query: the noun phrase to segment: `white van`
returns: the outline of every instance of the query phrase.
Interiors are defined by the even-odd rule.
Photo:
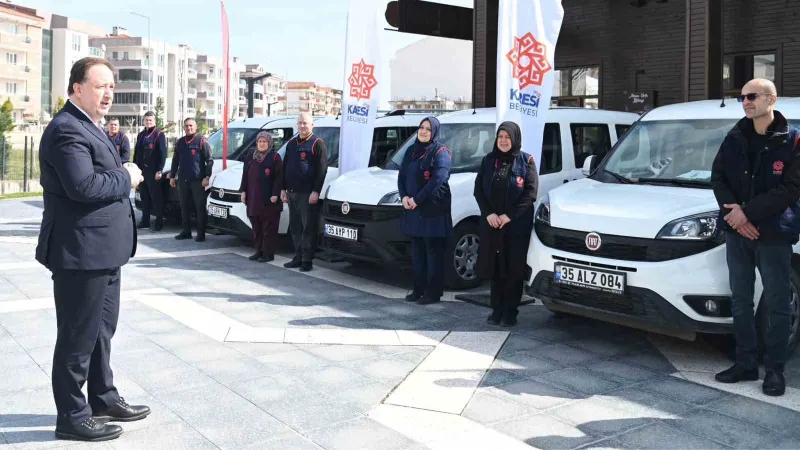
[[[321,221],[322,233],[319,247],[347,260],[386,264],[409,265],[411,259],[410,240],[401,232],[400,221],[403,214],[397,187],[398,169],[405,153],[415,142],[416,132],[391,158],[386,165],[347,173],[331,184],[326,194]],[[447,287],[457,289],[477,286],[480,282],[474,271],[478,252],[479,209],[473,195],[475,177],[484,155],[492,151],[495,137],[496,113],[494,108],[463,110],[437,116],[441,124],[439,140],[452,151],[452,167],[449,182],[452,193],[452,215],[454,234],[448,245],[448,263],[445,271]],[[639,116],[635,114],[576,108],[550,108],[544,133],[539,182],[540,193],[582,177],[581,167],[587,155],[604,155],[622,134]]]
[[[243,158],[254,149],[256,135],[261,131],[266,131],[271,134],[276,146],[280,146],[297,132],[297,116],[262,116],[258,117],[237,120],[228,124],[228,144],[227,167],[241,166]],[[172,159],[170,155],[166,160],[161,184],[164,198],[164,216],[180,219],[180,205],[177,188],[170,188],[168,176],[171,169]],[[213,185],[214,178],[223,171],[223,130],[219,129],[207,138],[211,148],[214,161],[209,186]],[[135,194],[135,205],[137,209],[141,209],[140,193],[137,186]]]
[[[551,310],[585,316],[691,340],[699,333],[732,334],[731,302],[724,233],[717,228],[718,205],[710,185],[712,163],[725,136],[744,115],[741,104],[727,99],[723,108],[719,99],[659,107],[644,115],[626,134],[601,164],[585,179],[553,190],[538,200],[527,263],[531,270],[527,291]],[[797,341],[800,282],[800,245],[794,247],[792,285],[792,326],[790,341],[793,348]],[[795,127],[800,121],[800,99],[780,99],[776,107]],[[755,294],[760,336],[765,332],[765,308],[758,307],[763,288],[757,271]],[[584,172],[589,172],[590,159]]]
[[[209,226],[247,240],[252,239],[252,226],[246,214],[246,206],[241,202],[240,185],[242,177],[243,163],[237,163],[217,175],[211,185],[211,193],[207,201],[208,219]],[[384,164],[389,154],[395,151],[411,134],[415,133],[424,114],[408,113],[398,109],[376,118],[370,161],[369,166]],[[324,117],[315,119],[313,133],[325,142],[328,154],[328,170],[321,194],[321,201],[325,199],[324,194],[329,183],[338,177],[339,147],[341,118]],[[288,233],[289,218],[288,205],[284,205],[279,226],[279,234]],[[287,137],[278,150],[279,154],[285,156]]]

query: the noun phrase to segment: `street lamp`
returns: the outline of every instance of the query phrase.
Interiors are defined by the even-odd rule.
[[[133,11],[128,11],[130,14],[141,17],[147,20],[148,28],[148,46],[147,50],[148,66],[148,100],[147,98],[148,111],[152,110],[151,106],[152,94],[152,56],[151,52],[152,46],[150,30],[150,24],[151,22],[150,17]]]

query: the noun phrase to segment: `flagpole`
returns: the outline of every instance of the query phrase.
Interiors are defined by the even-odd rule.
[[[223,1],[221,0],[222,35],[223,55],[223,64],[225,76],[225,85],[223,115],[223,156],[222,167],[224,171],[227,167],[228,141],[228,126],[229,108],[230,86],[230,76],[229,61],[230,57],[229,50],[229,30],[227,13]]]

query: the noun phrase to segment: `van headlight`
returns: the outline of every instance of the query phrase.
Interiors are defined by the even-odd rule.
[[[549,197],[546,193],[542,198],[536,210],[535,215],[535,222],[550,225],[550,206]]]
[[[401,205],[401,199],[398,191],[394,191],[382,197],[378,203],[378,205]]]
[[[670,222],[663,227],[656,237],[658,239],[691,240],[707,240],[712,239],[718,236],[720,231],[717,225],[718,211],[714,211],[686,217]]]

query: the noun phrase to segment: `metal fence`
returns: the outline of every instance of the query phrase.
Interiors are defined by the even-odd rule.
[[[24,143],[21,148],[12,145],[5,136],[0,136],[0,194],[8,194],[22,192],[41,192],[39,181],[38,148],[33,137],[25,136]]]

